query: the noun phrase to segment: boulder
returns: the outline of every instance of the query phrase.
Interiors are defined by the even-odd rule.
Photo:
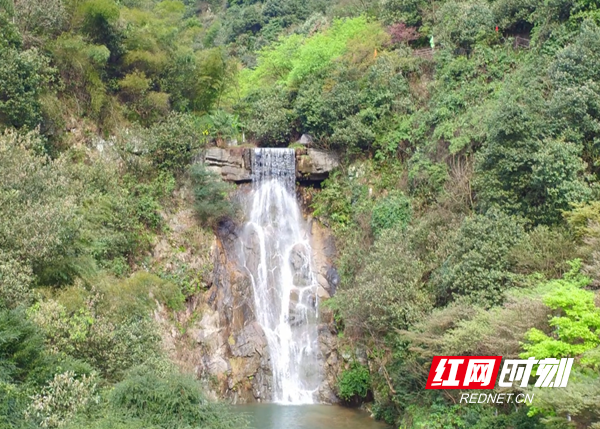
[[[298,141],[295,143],[307,146],[308,146],[313,143],[313,139],[311,135],[309,134],[302,134],[302,135]]]
[[[301,180],[318,181],[323,180],[327,177],[329,173],[340,165],[339,157],[336,153],[324,150],[309,148],[305,151],[297,151],[296,157],[297,163],[297,178]]]

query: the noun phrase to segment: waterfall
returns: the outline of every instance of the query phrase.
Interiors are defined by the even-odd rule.
[[[322,378],[318,354],[317,307],[317,284],[312,266],[311,250],[305,223],[295,196],[295,150],[289,149],[256,148],[254,153],[253,164],[253,189],[248,200],[247,220],[242,237],[242,260],[251,277],[254,295],[256,317],[266,335],[273,375],[273,400],[280,403],[297,404],[313,403]]]

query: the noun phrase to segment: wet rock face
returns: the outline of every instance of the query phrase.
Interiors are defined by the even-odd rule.
[[[240,266],[234,255],[238,234],[237,227],[233,221],[225,221],[217,227],[217,243],[214,253],[213,287],[206,294],[206,304],[202,314],[202,318],[196,325],[194,336],[198,344],[198,351],[202,357],[202,366],[199,371],[201,377],[213,380],[213,387],[219,397],[229,399],[237,403],[242,403],[271,399],[272,377],[266,337],[254,314],[253,296],[251,280],[245,271]]]
[[[334,295],[340,280],[338,273],[333,264],[333,260],[336,252],[334,240],[329,231],[315,219],[310,219],[310,230],[313,256],[316,273],[316,277],[320,287],[318,294],[320,299],[326,299]]]
[[[324,378],[318,392],[318,401],[325,403],[339,403],[340,399],[336,396],[337,386],[337,379],[343,365],[343,360],[338,351],[338,338],[333,315],[333,311],[322,303],[333,296],[340,281],[339,275],[333,264],[336,253],[335,243],[330,231],[315,219],[309,217],[310,235],[316,277],[319,284],[317,295],[319,303],[319,326],[318,333],[319,339],[320,359],[323,364],[323,370]]]
[[[333,323],[333,315],[330,310],[321,310],[320,319],[324,322],[319,327],[319,344],[320,350],[324,364],[324,370],[325,378],[318,392],[318,397],[321,402],[335,404],[341,402],[335,393],[337,388],[337,378],[339,373],[342,360],[338,355],[338,340]]]

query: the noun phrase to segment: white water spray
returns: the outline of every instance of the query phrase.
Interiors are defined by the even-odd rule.
[[[255,149],[253,166],[254,186],[248,204],[248,219],[242,238],[242,259],[251,276],[254,294],[256,317],[266,334],[273,373],[273,398],[275,402],[293,404],[313,403],[322,378],[318,354],[317,309],[317,284],[312,267],[311,249],[305,224],[295,197],[295,153],[293,149]]]

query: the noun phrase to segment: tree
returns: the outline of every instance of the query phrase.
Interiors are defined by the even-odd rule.
[[[524,230],[522,224],[515,218],[496,210],[491,210],[484,215],[476,215],[465,219],[452,246],[451,254],[444,262],[439,271],[440,276],[438,298],[442,303],[461,297],[485,307],[496,305],[503,302],[505,291],[514,285],[515,277],[510,270],[511,266],[509,256],[510,252],[524,237]]]
[[[600,84],[600,73],[596,65],[600,58],[600,30],[594,22],[588,19],[582,23],[580,32],[572,44],[565,47],[557,53],[555,59],[548,69],[554,88],[551,100],[549,113],[556,121],[557,132],[565,138],[578,144],[583,148],[582,155],[594,172],[598,172],[597,158],[600,154]]]
[[[0,13],[0,27],[3,31],[0,35],[0,125],[18,127],[26,127],[32,130],[41,120],[41,107],[39,99],[44,90],[44,86],[50,83],[53,70],[49,66],[49,60],[39,53],[37,49],[22,50],[22,44],[21,37],[14,25],[8,21],[4,15]]]
[[[568,209],[572,203],[585,201],[592,195],[584,175],[585,165],[581,158],[581,146],[571,142],[549,137],[549,125],[544,116],[545,103],[541,98],[534,82],[530,82],[527,98],[523,87],[516,88],[509,86],[505,88],[491,117],[488,126],[488,139],[477,157],[475,188],[478,198],[479,207],[484,211],[495,205],[508,213],[524,216],[536,224],[555,224],[561,220],[561,211]]]
[[[535,357],[539,359],[550,357],[557,358],[578,356],[588,351],[600,346],[600,309],[594,304],[595,294],[582,288],[590,284],[590,279],[579,273],[581,262],[577,260],[572,263],[572,269],[561,279],[552,281],[545,286],[551,291],[543,297],[543,303],[560,314],[551,318],[549,324],[555,329],[551,336],[537,329],[532,329],[526,333],[527,342],[523,347],[525,351],[521,354],[521,358]],[[586,363],[585,356],[581,362]]]
[[[401,226],[387,230],[374,244],[368,255],[363,268],[349,287],[341,288],[335,298],[339,306],[344,323],[358,333],[363,332],[374,336],[388,332],[391,328],[405,329],[423,317],[431,309],[432,300],[424,286],[423,278],[424,266],[415,256],[408,245],[406,235]]]

